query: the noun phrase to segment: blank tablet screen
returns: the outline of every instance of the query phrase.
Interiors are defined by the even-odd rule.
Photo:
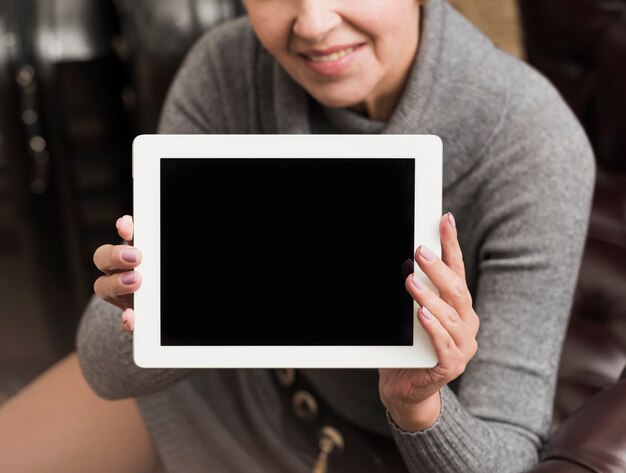
[[[400,269],[402,262],[413,255],[414,235],[415,163],[414,159],[304,159],[161,159],[161,345],[340,345],[413,345],[413,301],[405,288]]]

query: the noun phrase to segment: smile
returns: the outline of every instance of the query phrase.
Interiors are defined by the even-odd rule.
[[[308,69],[316,75],[323,77],[335,77],[340,76],[348,72],[352,64],[362,51],[365,44],[355,44],[338,46],[324,50],[310,50],[299,54]]]
[[[331,54],[325,55],[317,55],[307,56],[314,62],[325,62],[334,61],[341,58],[345,56],[351,52],[356,48],[350,47],[348,48]]]

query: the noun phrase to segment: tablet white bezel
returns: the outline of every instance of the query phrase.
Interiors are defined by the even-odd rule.
[[[442,208],[442,143],[439,137],[431,135],[141,135],[135,138],[133,145],[134,220],[135,224],[134,244],[143,252],[142,264],[136,269],[142,273],[142,286],[134,296],[136,319],[134,331],[134,360],[138,366],[148,368],[350,368],[400,368],[431,367],[438,363],[431,344],[416,318],[418,306],[414,301],[414,340],[412,346],[160,346],[160,158],[415,158],[415,215],[414,248],[423,243],[439,256],[441,252],[438,226]],[[414,270],[430,288],[436,289],[415,263]]]

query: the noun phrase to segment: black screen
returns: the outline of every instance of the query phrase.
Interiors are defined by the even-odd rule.
[[[413,345],[413,302],[405,288],[400,269],[402,262],[413,255],[414,205],[414,159],[292,159],[161,159],[161,345]]]

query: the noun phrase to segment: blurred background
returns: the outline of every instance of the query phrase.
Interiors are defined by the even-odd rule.
[[[155,132],[161,104],[174,73],[194,40],[215,24],[244,12],[239,2],[220,0],[113,1],[109,0],[0,0],[0,404],[49,365],[74,349],[74,339],[78,322],[98,275],[91,258],[98,245],[119,241],[114,222],[125,213],[132,213],[131,142],[137,134]]]
[[[0,404],[61,357],[73,350],[77,325],[98,274],[91,257],[98,245],[118,240],[114,226],[117,217],[132,210],[130,143],[137,134],[155,132],[162,101],[178,65],[193,42],[215,24],[245,13],[237,0],[0,0]],[[591,397],[617,383],[626,361],[626,0],[450,0],[453,5],[504,50],[528,62],[551,80],[584,125],[597,156],[598,180],[589,235],[559,375],[555,427]]]

